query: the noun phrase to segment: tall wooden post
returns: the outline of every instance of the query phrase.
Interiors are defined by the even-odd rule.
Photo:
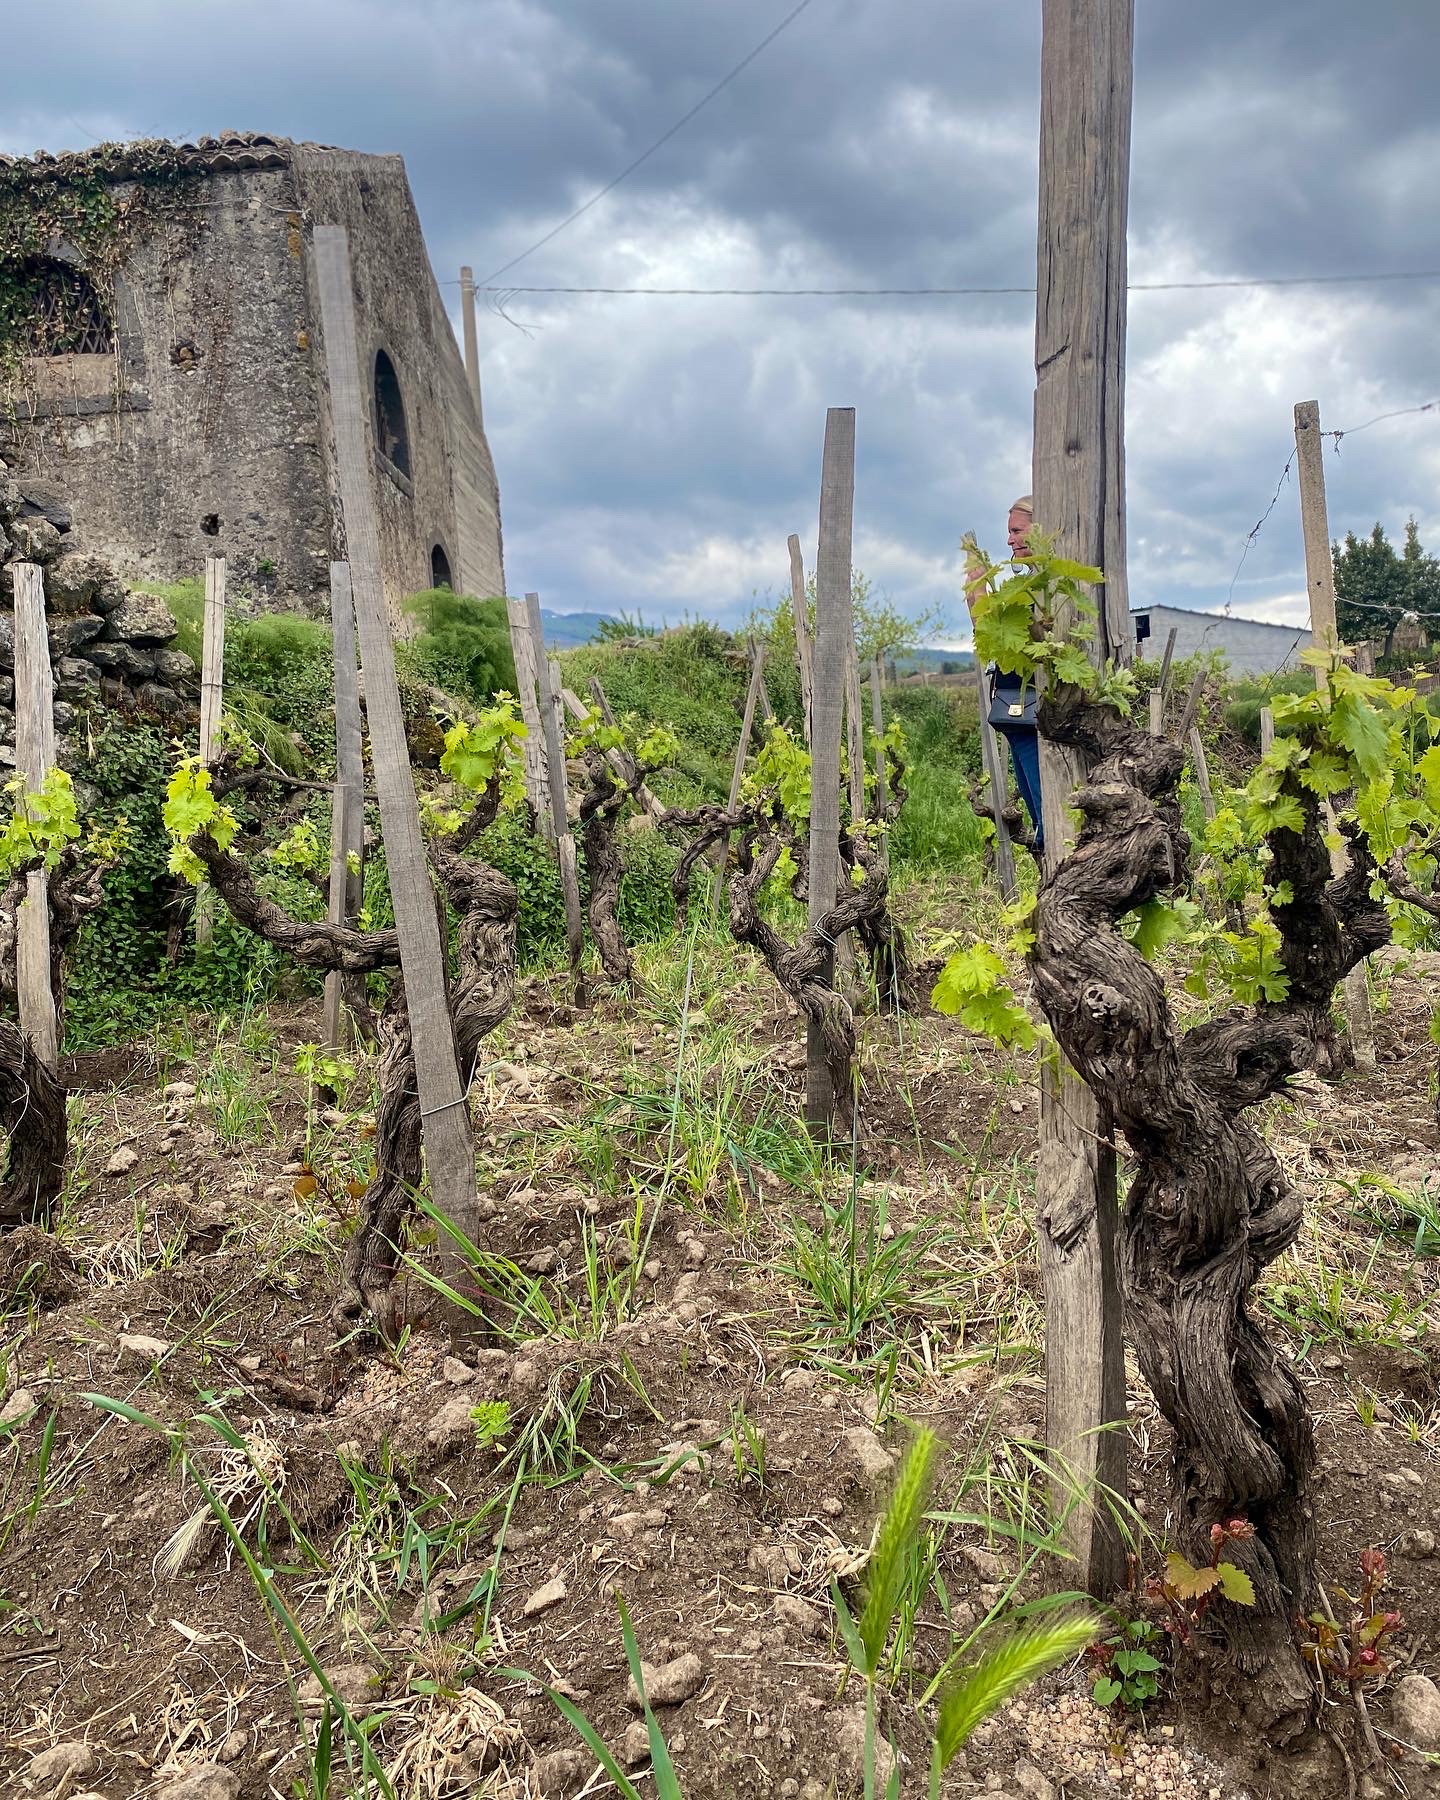
[[[1333,563],[1330,543],[1318,401],[1296,403],[1294,415],[1304,546],[1313,640],[1316,647],[1331,650],[1339,648]],[[1347,1020],[1351,1048],[1357,1068],[1369,1071],[1376,1067],[1373,1017],[1364,962],[1344,978],[1342,1004]],[[1349,863],[1344,847],[1332,853],[1332,868],[1339,875]],[[1316,669],[1317,687],[1325,687],[1324,671]]]
[[[1126,235],[1133,57],[1133,0],[1043,0],[1034,455],[1035,518],[1064,555],[1104,569],[1094,656],[1127,658],[1130,644],[1126,583],[1123,420],[1127,266]],[[1118,1214],[1115,1149],[1092,1092],[1066,1066],[1043,1073],[1036,1177],[1039,1251],[1046,1298],[1047,1441],[1072,1476],[1124,1492],[1126,1455],[1122,1300],[1115,1244]],[[1067,1533],[1080,1580],[1092,1593],[1108,1596],[1124,1579],[1123,1546],[1106,1507],[1099,1504],[1072,1512]],[[1046,872],[1052,872],[1074,841],[1067,803],[1086,775],[1080,756],[1041,736],[1040,753]]]
[[[549,803],[544,746],[545,732],[537,697],[538,685],[535,649],[531,639],[526,601],[508,596],[506,602],[513,656],[516,668],[521,714],[528,731],[522,745],[523,775],[527,800],[535,817],[536,827],[543,838],[553,839],[553,824]]]
[[[314,250],[335,445],[336,472],[365,684],[366,714],[410,1026],[426,1160],[434,1204],[473,1243],[482,1242],[473,1148],[448,999],[446,959],[438,902],[425,851],[395,669],[393,640],[381,573],[380,547],[374,499],[374,455],[366,425],[369,410],[361,383],[348,235],[343,227],[320,225],[314,230]],[[473,1285],[464,1261],[446,1239],[441,1248],[451,1280]]]
[[[538,594],[532,592],[525,595],[527,625],[538,680],[539,704],[545,743],[551,815],[560,868],[566,919],[567,946],[576,1006],[588,1004],[582,965],[584,939],[576,848],[568,817],[566,771],[563,740],[563,697],[558,665],[547,661]]]
[[[822,465],[818,539],[816,625],[813,660],[812,789],[808,883],[808,917],[812,929],[836,903],[839,882],[840,750],[846,675],[846,646],[852,635],[851,600],[855,430],[855,408],[830,408],[827,412]],[[812,1021],[807,1028],[807,1121],[813,1135],[826,1140],[831,1134],[835,1099],[820,1028]],[[826,957],[820,979],[833,980],[834,951]]]
[[[741,730],[734,759],[726,810],[733,814],[737,805],[750,743],[759,694],[763,681],[764,646],[750,638],[751,671],[744,708]],[[731,834],[727,831],[719,844],[712,893],[711,917],[713,922],[719,918],[724,893]]]
[[[206,769],[212,768],[223,708],[223,684],[226,584],[226,565],[224,557],[208,557],[205,562],[199,733],[199,760]],[[194,917],[197,945],[209,944],[213,932],[214,900],[208,886],[202,883],[195,894]]]
[[[1001,748],[998,734],[990,720],[991,693],[977,651],[974,668],[978,715],[978,730],[983,768],[989,790],[993,824],[996,874],[1002,897],[1007,905],[1013,904],[1018,894],[1013,845],[1004,816],[1007,803],[1006,754]],[[967,532],[962,542],[971,554],[967,554],[967,589],[983,579],[983,565],[972,533]]]
[[[460,272],[464,356],[468,380],[478,422],[484,427],[480,384],[473,270],[468,266],[462,266]]]
[[[16,773],[24,781],[26,794],[38,792],[55,763],[52,674],[48,642],[42,569],[34,563],[17,563],[13,569],[15,626],[14,663],[15,689]],[[53,1069],[57,1063],[60,1029],[52,979],[48,877],[42,869],[27,873],[26,892],[17,912],[16,972],[18,1021],[39,1059]]]
[[[790,568],[791,592],[802,700],[804,740],[807,747],[811,744],[813,700],[813,644],[810,631],[808,601],[800,540],[797,534],[791,534],[787,540]]]
[[[334,676],[336,747],[336,779],[332,804],[331,841],[327,918],[331,924],[353,925],[359,913],[363,889],[364,800],[362,723],[359,700],[354,606],[349,565],[343,561],[332,561],[330,568],[330,606]],[[326,975],[324,994],[325,1042],[335,1052],[343,1048],[342,1004],[344,979],[338,970]]]

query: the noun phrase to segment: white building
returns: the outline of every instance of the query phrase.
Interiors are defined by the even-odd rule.
[[[1309,647],[1313,638],[1310,629],[1162,605],[1134,609],[1130,616],[1137,657],[1159,661],[1172,627],[1176,633],[1174,659],[1178,661],[1197,653],[1222,652],[1236,675],[1263,675],[1300,669],[1300,653]]]

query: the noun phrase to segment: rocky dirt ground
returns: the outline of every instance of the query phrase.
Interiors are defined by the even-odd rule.
[[[925,1542],[884,1711],[913,1792],[922,1792],[928,1739],[916,1710],[951,1651],[992,1613],[1064,1583],[1035,1459],[1044,1429],[1040,1305],[1028,1215],[1035,1073],[938,1018],[870,1022],[864,1050],[873,1153],[862,1177],[819,1165],[794,1123],[804,1078],[797,1028],[750,966],[703,942],[687,1004],[683,946],[646,959],[641,998],[572,1014],[557,981],[530,981],[477,1083],[481,1188],[492,1214],[483,1273],[507,1328],[453,1343],[432,1286],[411,1277],[394,1346],[334,1345],[334,1272],[368,1167],[366,1075],[309,1127],[293,1053],[317,1028],[303,1006],[168,1031],[143,1051],[76,1070],[74,1170],[53,1236],[26,1229],[0,1244],[4,1397],[0,1453],[0,1764],[11,1794],[223,1800],[315,1792],[323,1676],[357,1717],[397,1796],[579,1796],[614,1790],[540,1682],[569,1697],[650,1792],[616,1603],[626,1600],[687,1800],[858,1794],[863,1711],[836,1624],[830,1584],[855,1593],[908,1420],[933,1424],[948,1446]],[[1139,1717],[1095,1708],[1086,1663],[1056,1674],[981,1729],[947,1776],[947,1796],[1147,1795],[1193,1800],[1350,1792],[1432,1794],[1440,1780],[1412,1745],[1435,1726],[1416,1676],[1440,1672],[1440,1419],[1433,1348],[1440,1253],[1440,1181],[1428,1031],[1435,967],[1395,959],[1379,980],[1379,1070],[1271,1108],[1266,1130],[1312,1201],[1302,1242],[1266,1278],[1262,1317],[1289,1345],[1319,1420],[1322,1564],[1335,1592],[1372,1543],[1390,1553],[1402,1668],[1367,1698],[1392,1774],[1366,1771],[1348,1696],[1329,1695],[1325,1727],[1298,1756],[1270,1758],[1244,1726],[1240,1693],[1192,1656]],[[1131,1382],[1131,1496],[1139,1573],[1159,1567],[1169,1515],[1166,1430],[1137,1375]],[[366,1792],[354,1748],[333,1735],[331,1793]],[[433,1231],[416,1231],[416,1265],[434,1267]],[[202,1482],[235,1522],[234,1542],[216,1524]]]

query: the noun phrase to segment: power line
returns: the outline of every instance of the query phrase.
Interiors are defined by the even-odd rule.
[[[502,295],[573,295],[673,297],[928,297],[1034,295],[1036,286],[962,286],[787,288],[606,286],[497,284],[493,275],[477,285],[476,291]],[[1236,278],[1164,282],[1133,282],[1127,285],[1130,292],[1167,292],[1440,280],[1440,270]],[[524,260],[523,256],[504,266],[496,275]],[[539,248],[548,238],[531,247]]]
[[[1251,547],[1276,507],[1298,453],[1298,445],[1289,455],[1282,470],[1275,492],[1264,512],[1248,533],[1227,594],[1226,609],[1232,604],[1235,588]],[[1392,410],[1375,417],[1358,427],[1327,430],[1320,433],[1321,439],[1330,438],[1334,440],[1334,449],[1338,455],[1342,438],[1363,432],[1380,423],[1398,418],[1431,412],[1440,406],[1440,401],[1434,400],[1417,405]]]
[[[498,276],[515,267],[553,239],[610,193],[672,138],[737,77],[807,9],[812,0],[799,0],[798,4],[738,63],[664,133],[589,199],[523,252],[485,277],[480,287],[484,288]]]

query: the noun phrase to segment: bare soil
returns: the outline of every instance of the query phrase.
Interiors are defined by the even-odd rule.
[[[305,1085],[287,1070],[318,1022],[301,1008],[76,1068],[75,1172],[54,1234],[27,1229],[0,1243],[6,1436],[0,1446],[0,1769],[15,1794],[168,1792],[256,1797],[312,1791],[307,1763],[323,1707],[290,1625],[359,1719],[400,1795],[577,1795],[611,1791],[576,1732],[524,1670],[568,1695],[618,1753],[634,1723],[616,1597],[629,1605],[642,1656],[685,1696],[657,1708],[687,1800],[858,1794],[857,1681],[847,1682],[830,1583],[855,1597],[891,1466],[922,1419],[950,1446],[935,1505],[980,1521],[935,1531],[935,1566],[884,1721],[906,1762],[905,1794],[923,1792],[928,1739],[916,1706],[952,1644],[997,1605],[1066,1585],[1063,1565],[1042,1558],[1010,1593],[1019,1563],[1004,1521],[1038,1529],[1044,1405],[1040,1302],[1027,1214],[1036,1113],[1033,1073],[940,1018],[870,1022],[865,1031],[866,1116],[875,1138],[857,1215],[872,1267],[889,1250],[903,1272],[852,1332],[836,1326],[788,1264],[847,1196],[849,1171],[816,1176],[778,1122],[799,1112],[804,1075],[797,1028],[755,970],[729,962],[683,1020],[668,979],[641,998],[573,1013],[558,982],[530,982],[476,1086],[479,1177],[494,1209],[485,1250],[520,1267],[496,1329],[459,1338],[431,1286],[412,1278],[398,1344],[336,1346],[329,1318],[336,1266],[367,1168],[363,1083],[306,1147]],[[1388,1550],[1406,1667],[1440,1673],[1439,1485],[1440,1408],[1434,1351],[1440,1249],[1396,1194],[1440,1204],[1428,1017],[1436,964],[1409,962],[1385,977],[1376,1074],[1311,1088],[1269,1114],[1271,1141],[1312,1199],[1306,1234],[1266,1287],[1266,1325],[1284,1338],[1309,1389],[1320,1441],[1323,1565],[1337,1607],[1367,1545]],[[1348,1697],[1329,1695],[1319,1733],[1291,1757],[1271,1757],[1246,1728],[1236,1678],[1189,1656],[1141,1719],[1092,1708],[1086,1665],[1057,1674],[981,1729],[947,1777],[947,1795],[1341,1796],[1374,1792]],[[1144,1529],[1138,1574],[1160,1566],[1168,1515],[1167,1430],[1137,1376],[1131,1387],[1132,1491]],[[253,1568],[217,1528],[186,1462],[229,1500]],[[35,1757],[59,1743],[90,1746],[69,1778],[31,1776]],[[1434,1770],[1385,1739],[1409,1794],[1440,1794]],[[668,1194],[636,1268],[629,1232],[669,1169]],[[331,1793],[366,1791],[337,1741]],[[248,1462],[203,1420],[219,1416],[248,1441]],[[155,1427],[97,1408],[94,1394],[140,1409]],[[436,1267],[432,1231],[416,1229],[416,1262]],[[682,1024],[681,1124],[669,1126]],[[1390,1719],[1385,1685],[1368,1698],[1379,1731]]]

